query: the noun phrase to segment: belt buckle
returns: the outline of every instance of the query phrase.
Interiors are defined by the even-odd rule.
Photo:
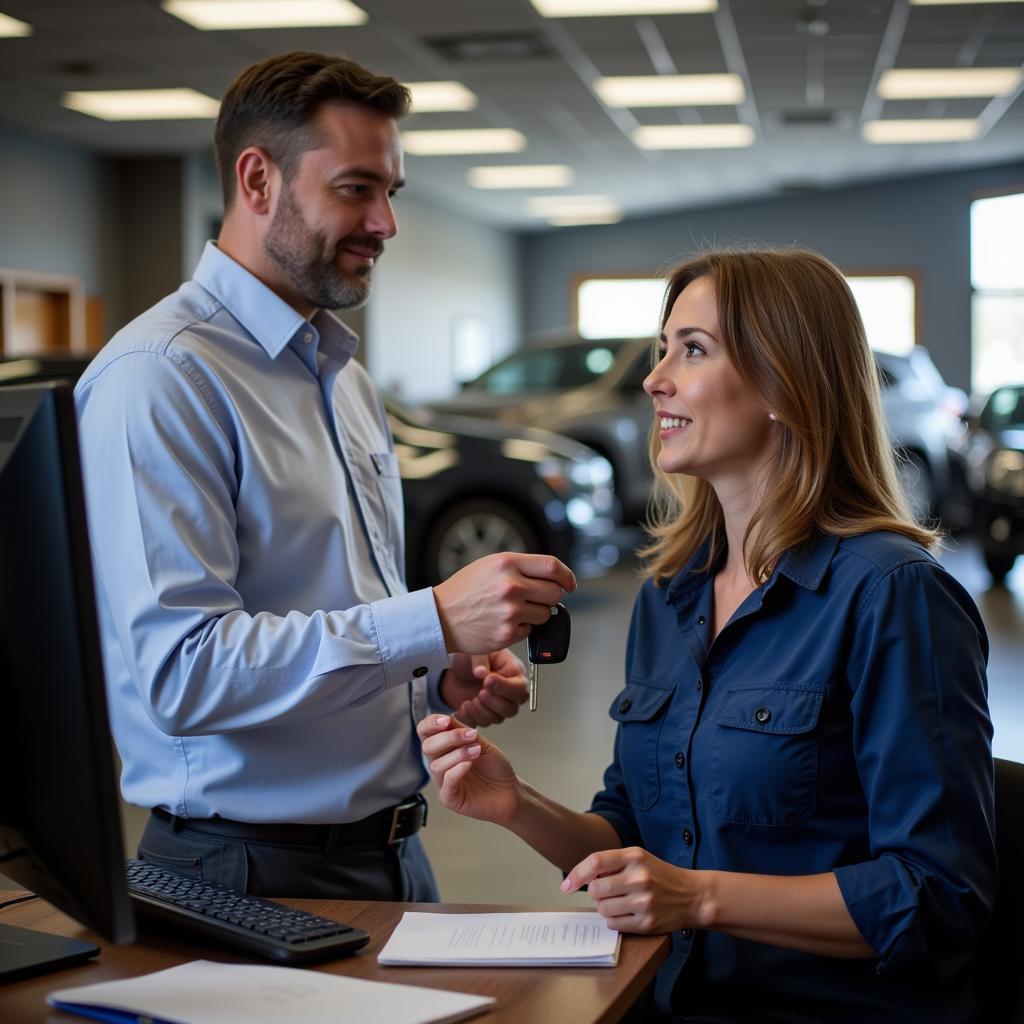
[[[420,793],[393,808],[391,823],[387,840],[387,845],[393,845],[413,835],[426,824],[427,810],[426,802]]]

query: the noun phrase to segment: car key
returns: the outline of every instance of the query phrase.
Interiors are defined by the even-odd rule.
[[[539,677],[539,665],[559,663],[566,659],[570,640],[570,616],[564,605],[560,603],[551,608],[551,615],[545,623],[532,626],[531,631],[527,638],[529,669],[529,707],[531,712],[537,710],[537,696]]]

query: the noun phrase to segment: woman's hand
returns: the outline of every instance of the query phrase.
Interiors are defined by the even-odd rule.
[[[601,851],[591,854],[573,868],[561,885],[562,892],[571,893],[586,885],[599,913],[606,918],[609,927],[620,931],[647,934],[660,934],[682,929],[701,927],[701,911],[704,898],[701,882],[702,873],[667,864],[639,846]]]
[[[515,816],[520,804],[519,782],[504,753],[472,728],[467,728],[454,717],[446,715],[429,715],[418,724],[417,729],[430,771],[444,806],[461,814],[501,824],[508,823]]]

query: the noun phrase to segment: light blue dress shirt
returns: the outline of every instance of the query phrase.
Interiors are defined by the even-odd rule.
[[[403,580],[403,517],[400,478],[383,407],[365,371],[352,358],[356,336],[325,310],[307,321],[243,268],[209,242],[192,280],[124,328],[100,352],[77,386],[83,466],[113,733],[123,763],[122,790],[127,801],[189,817],[218,816],[248,822],[336,823],[358,820],[415,792],[427,781],[414,728],[449,659],[431,590],[407,593]]]

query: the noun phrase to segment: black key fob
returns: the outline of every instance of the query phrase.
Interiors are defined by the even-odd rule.
[[[527,639],[528,659],[533,664],[555,664],[565,660],[569,650],[571,623],[569,613],[562,603],[552,607],[550,617],[544,624],[532,626]]]

